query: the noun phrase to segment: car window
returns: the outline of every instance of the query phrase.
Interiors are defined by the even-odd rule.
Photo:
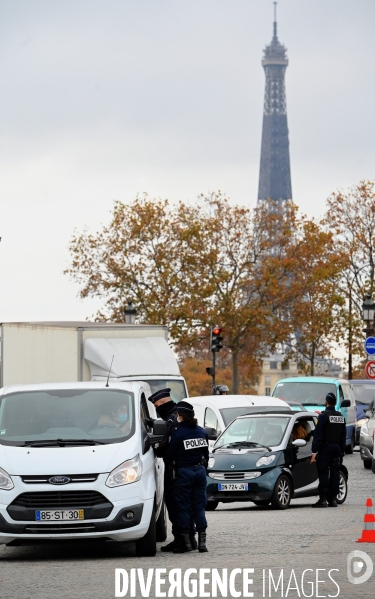
[[[344,398],[344,394],[343,392],[342,385],[339,385],[339,390],[340,404],[341,402]]]
[[[344,384],[344,382],[341,386],[342,388],[344,400],[345,399],[351,400],[350,401],[352,405],[354,402],[354,398],[353,398],[351,389],[349,384]]]
[[[255,417],[240,418],[234,421],[223,433],[215,445],[215,449],[225,445],[230,445],[234,444],[238,446],[244,443],[259,444],[269,446],[276,446],[280,444],[284,435],[285,431],[290,420],[288,417],[265,416]]]
[[[356,403],[360,403],[368,405],[375,399],[375,385],[367,384],[359,384],[361,385],[353,384],[353,390],[354,394]]]
[[[141,399],[140,410],[140,414],[141,420],[145,428],[148,432],[151,432],[151,428],[148,422],[150,416],[145,396],[142,392]]]
[[[306,441],[306,445],[304,447],[298,448],[298,458],[302,458],[312,454],[312,443],[315,427],[315,422],[313,417],[309,417],[307,418],[300,418],[296,420],[291,437],[291,440],[294,440],[298,438],[302,438]]]
[[[282,399],[286,401],[291,400],[295,401],[303,405],[316,406],[325,406],[325,397],[330,392],[334,393],[336,397],[336,386],[334,383],[316,382],[297,382],[290,382],[278,383],[272,394],[275,397]]]
[[[245,406],[228,408],[224,408],[220,410],[225,426],[227,426],[235,419],[240,416],[253,413],[266,413],[283,412],[290,413],[291,409],[289,405],[285,403],[285,407],[281,406]]]
[[[218,435],[221,433],[221,429],[216,415],[212,409],[210,408],[206,408],[205,415],[204,423],[204,427],[208,427],[214,429]]]

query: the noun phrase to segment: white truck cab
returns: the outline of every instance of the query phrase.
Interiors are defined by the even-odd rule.
[[[150,556],[156,553],[156,541],[164,541],[167,535],[163,488],[164,465],[162,459],[155,457],[153,446],[167,441],[166,424],[159,419],[152,424],[149,418],[156,418],[155,406],[147,399],[150,395],[149,384],[141,382],[108,382],[90,382],[8,386],[0,390],[0,544],[13,544],[42,539],[61,539],[104,538],[119,541],[135,541],[137,556]]]

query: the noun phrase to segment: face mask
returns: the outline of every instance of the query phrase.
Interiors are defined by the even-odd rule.
[[[128,414],[126,413],[121,413],[118,417],[118,421],[121,423],[126,423],[128,420]]]

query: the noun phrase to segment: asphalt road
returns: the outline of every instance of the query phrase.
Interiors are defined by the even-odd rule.
[[[285,579],[283,597],[323,596],[337,596],[341,599],[374,598],[375,571],[368,581],[360,585],[352,585],[347,578],[347,555],[354,550],[364,551],[375,561],[375,544],[356,544],[362,532],[366,498],[375,498],[374,486],[375,476],[372,472],[364,469],[357,451],[351,456],[346,456],[345,463],[349,471],[349,493],[345,504],[335,509],[311,510],[312,500],[302,499],[292,502],[292,507],[282,512],[268,508],[259,508],[250,503],[220,505],[216,511],[208,513],[208,554],[191,553],[182,555],[164,554],[159,551],[154,558],[135,558],[133,544],[123,546],[113,543],[98,544],[85,542],[28,547],[12,547],[0,546],[0,599],[76,599],[109,599],[115,597],[115,569],[148,568],[212,568],[254,568],[253,597],[282,597],[280,589],[270,592],[268,587],[263,595],[262,580],[264,569],[268,580],[270,569],[276,581],[282,568]],[[299,589],[285,591],[293,569]],[[318,591],[306,582],[315,580],[317,569],[321,569],[317,577],[327,582],[319,584]],[[339,595],[335,585],[330,581],[327,572],[331,569],[339,570],[331,574],[340,588]],[[305,584],[302,591],[301,576],[305,569],[314,570],[305,574]]]

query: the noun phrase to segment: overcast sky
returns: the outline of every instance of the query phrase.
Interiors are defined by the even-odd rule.
[[[85,319],[94,313],[101,302],[77,299],[78,287],[62,273],[69,263],[68,242],[75,228],[95,231],[108,220],[114,199],[129,202],[142,191],[152,196],[194,202],[199,193],[221,189],[235,202],[254,206],[257,196],[264,85],[264,73],[261,66],[262,50],[272,37],[273,5],[269,0],[0,0],[0,246],[0,321]],[[324,211],[325,200],[332,191],[354,185],[362,179],[374,179],[375,0],[280,0],[278,7],[278,38],[287,47],[290,62],[286,76],[293,198],[303,211],[316,216]]]

